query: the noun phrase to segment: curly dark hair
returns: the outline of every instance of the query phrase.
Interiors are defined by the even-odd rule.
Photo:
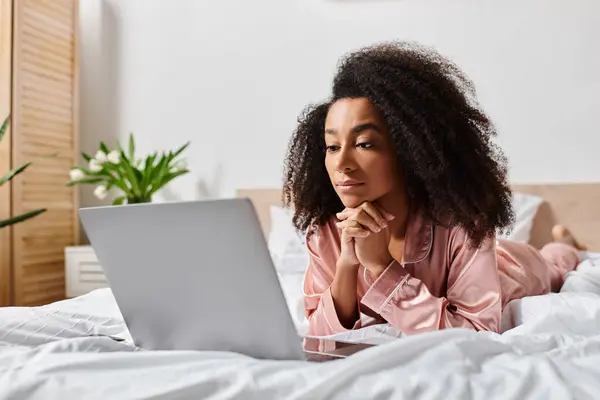
[[[513,222],[512,193],[506,178],[507,161],[502,152],[491,140],[497,134],[494,125],[478,105],[473,84],[456,65],[432,49],[410,42],[393,42],[370,46],[342,57],[334,79],[331,99],[320,104],[308,106],[298,119],[298,126],[291,139],[284,167],[283,203],[294,210],[293,223],[298,230],[306,232],[310,226],[319,226],[344,208],[331,183],[324,163],[325,153],[324,125],[329,108],[335,101],[345,98],[366,98],[382,112],[395,146],[400,169],[405,175],[408,196],[435,222],[462,227],[474,245],[478,246],[485,239],[508,227]]]

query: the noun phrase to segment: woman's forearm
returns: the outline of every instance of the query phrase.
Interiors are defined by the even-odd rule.
[[[334,279],[331,286],[331,293],[338,318],[341,324],[347,329],[351,329],[359,318],[359,314],[357,298],[357,292],[358,268],[354,266],[350,267],[338,265],[336,271]]]

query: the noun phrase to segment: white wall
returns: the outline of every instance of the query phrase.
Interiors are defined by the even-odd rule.
[[[140,152],[173,148],[190,139],[189,164],[194,172],[172,183],[170,199],[195,199],[205,192],[213,196],[230,196],[240,187],[272,187],[281,185],[282,160],[298,114],[305,104],[328,96],[330,79],[339,56],[346,51],[381,40],[410,39],[433,45],[460,64],[477,84],[481,101],[498,126],[500,142],[510,159],[512,182],[600,181],[600,54],[597,42],[600,35],[600,3],[595,0],[457,0],[453,1],[393,0],[87,0],[81,3],[81,52],[82,74],[81,141],[83,150],[94,151],[99,139],[125,138],[131,130],[136,135]],[[84,189],[83,205],[95,204],[90,189]],[[207,181],[207,190],[197,187],[201,180]]]

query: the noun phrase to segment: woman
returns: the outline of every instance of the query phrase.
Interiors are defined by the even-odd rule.
[[[529,245],[497,239],[496,232],[510,226],[514,219],[511,203],[512,194],[506,179],[506,160],[492,141],[494,126],[477,104],[472,84],[455,65],[434,51],[413,44],[401,43],[372,46],[349,55],[341,62],[333,83],[331,99],[306,110],[292,138],[286,164],[285,203],[294,209],[294,225],[306,233],[310,260],[304,281],[305,305],[310,335],[329,335],[361,327],[360,313],[364,313],[379,322],[388,322],[407,334],[456,327],[499,332],[502,309],[510,300],[560,290],[565,274],[579,264],[578,245],[566,228],[557,226],[552,232],[556,240],[539,251]]]

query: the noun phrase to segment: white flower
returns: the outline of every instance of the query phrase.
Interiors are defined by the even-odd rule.
[[[119,164],[120,162],[120,155],[119,151],[113,150],[107,155],[107,159],[110,163],[115,164]]]
[[[99,149],[95,156],[95,159],[100,163],[102,163],[106,161],[107,159],[106,153]]]
[[[84,178],[85,176],[85,175],[81,170],[77,169],[71,169],[69,173],[70,177],[71,180],[74,181],[80,180]]]
[[[101,200],[103,200],[107,195],[107,191],[105,186],[101,185],[97,187],[96,188],[93,193],[94,193],[94,196]]]
[[[91,159],[89,165],[89,167],[90,171],[94,172],[98,172],[102,170],[103,167],[99,161],[95,159]]]
[[[140,169],[142,168],[142,164],[144,160],[142,159],[136,159],[133,164],[134,167]]]
[[[175,165],[175,169],[179,170],[183,170],[187,169],[188,165],[186,161],[185,160],[181,160]]]

